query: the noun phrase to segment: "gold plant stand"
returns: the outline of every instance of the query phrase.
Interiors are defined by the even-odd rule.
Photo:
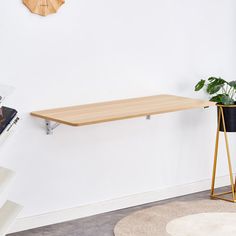
[[[217,105],[218,107],[218,124],[216,136],[215,150],[214,157],[213,172],[212,179],[211,194],[211,198],[215,199],[219,199],[231,202],[236,203],[236,182],[234,182],[231,160],[229,146],[228,138],[226,129],[225,120],[223,109],[223,107],[228,107],[225,105]],[[223,128],[225,141],[227,156],[229,172],[230,182],[230,186],[231,190],[229,191],[224,192],[215,194],[215,185],[216,173],[218,154],[219,139],[220,131],[220,125],[222,120],[222,122]],[[226,195],[230,195],[228,194],[232,195],[232,198],[227,198]],[[229,107],[235,106],[236,108],[236,105],[232,105]]]

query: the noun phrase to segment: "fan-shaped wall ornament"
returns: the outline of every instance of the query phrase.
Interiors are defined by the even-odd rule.
[[[42,16],[46,16],[53,13],[56,13],[60,6],[64,4],[65,0],[23,0],[23,2],[29,9],[32,13],[38,14]]]

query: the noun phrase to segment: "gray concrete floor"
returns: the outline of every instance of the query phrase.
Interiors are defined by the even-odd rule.
[[[201,199],[205,198],[209,198],[209,190],[204,192],[198,193],[184,196],[172,199],[161,201],[130,208],[124,209],[102,214],[89,217],[68,222],[53,225],[22,232],[11,234],[7,236],[114,236],[113,231],[114,227],[119,220],[135,211],[158,205],[167,203],[173,201],[185,201]]]

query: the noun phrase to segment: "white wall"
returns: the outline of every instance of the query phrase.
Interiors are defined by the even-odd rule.
[[[236,17],[235,12],[236,4],[235,0],[121,0],[117,1],[103,0],[68,0],[57,14],[44,18],[30,13],[19,0],[1,2],[0,27],[0,82],[15,86],[15,92],[7,101],[7,105],[18,108],[21,119],[17,132],[1,148],[0,164],[17,171],[18,175],[10,198],[26,206],[21,217],[25,217],[117,198],[128,195],[181,185],[211,178],[211,172],[215,133],[215,109],[187,111],[157,116],[148,121],[143,118],[114,122],[78,128],[59,126],[53,136],[45,136],[43,121],[30,117],[29,113],[34,110],[123,98],[167,93],[200,98],[207,97],[201,93],[197,94],[192,91],[197,80],[213,75],[231,80],[235,79],[236,39],[235,27]],[[226,175],[227,169],[222,160],[220,175]]]

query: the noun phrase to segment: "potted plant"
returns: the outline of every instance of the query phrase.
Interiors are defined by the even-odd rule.
[[[205,89],[206,93],[210,94],[210,101],[216,102],[218,107],[218,113],[220,108],[224,109],[223,110],[224,117],[226,129],[226,132],[236,132],[236,81],[232,81],[228,82],[221,78],[213,77],[211,77],[207,79],[209,80],[201,80],[197,83],[195,87],[195,91],[200,91],[201,89]],[[223,123],[221,118],[220,127],[220,131],[224,131]]]

